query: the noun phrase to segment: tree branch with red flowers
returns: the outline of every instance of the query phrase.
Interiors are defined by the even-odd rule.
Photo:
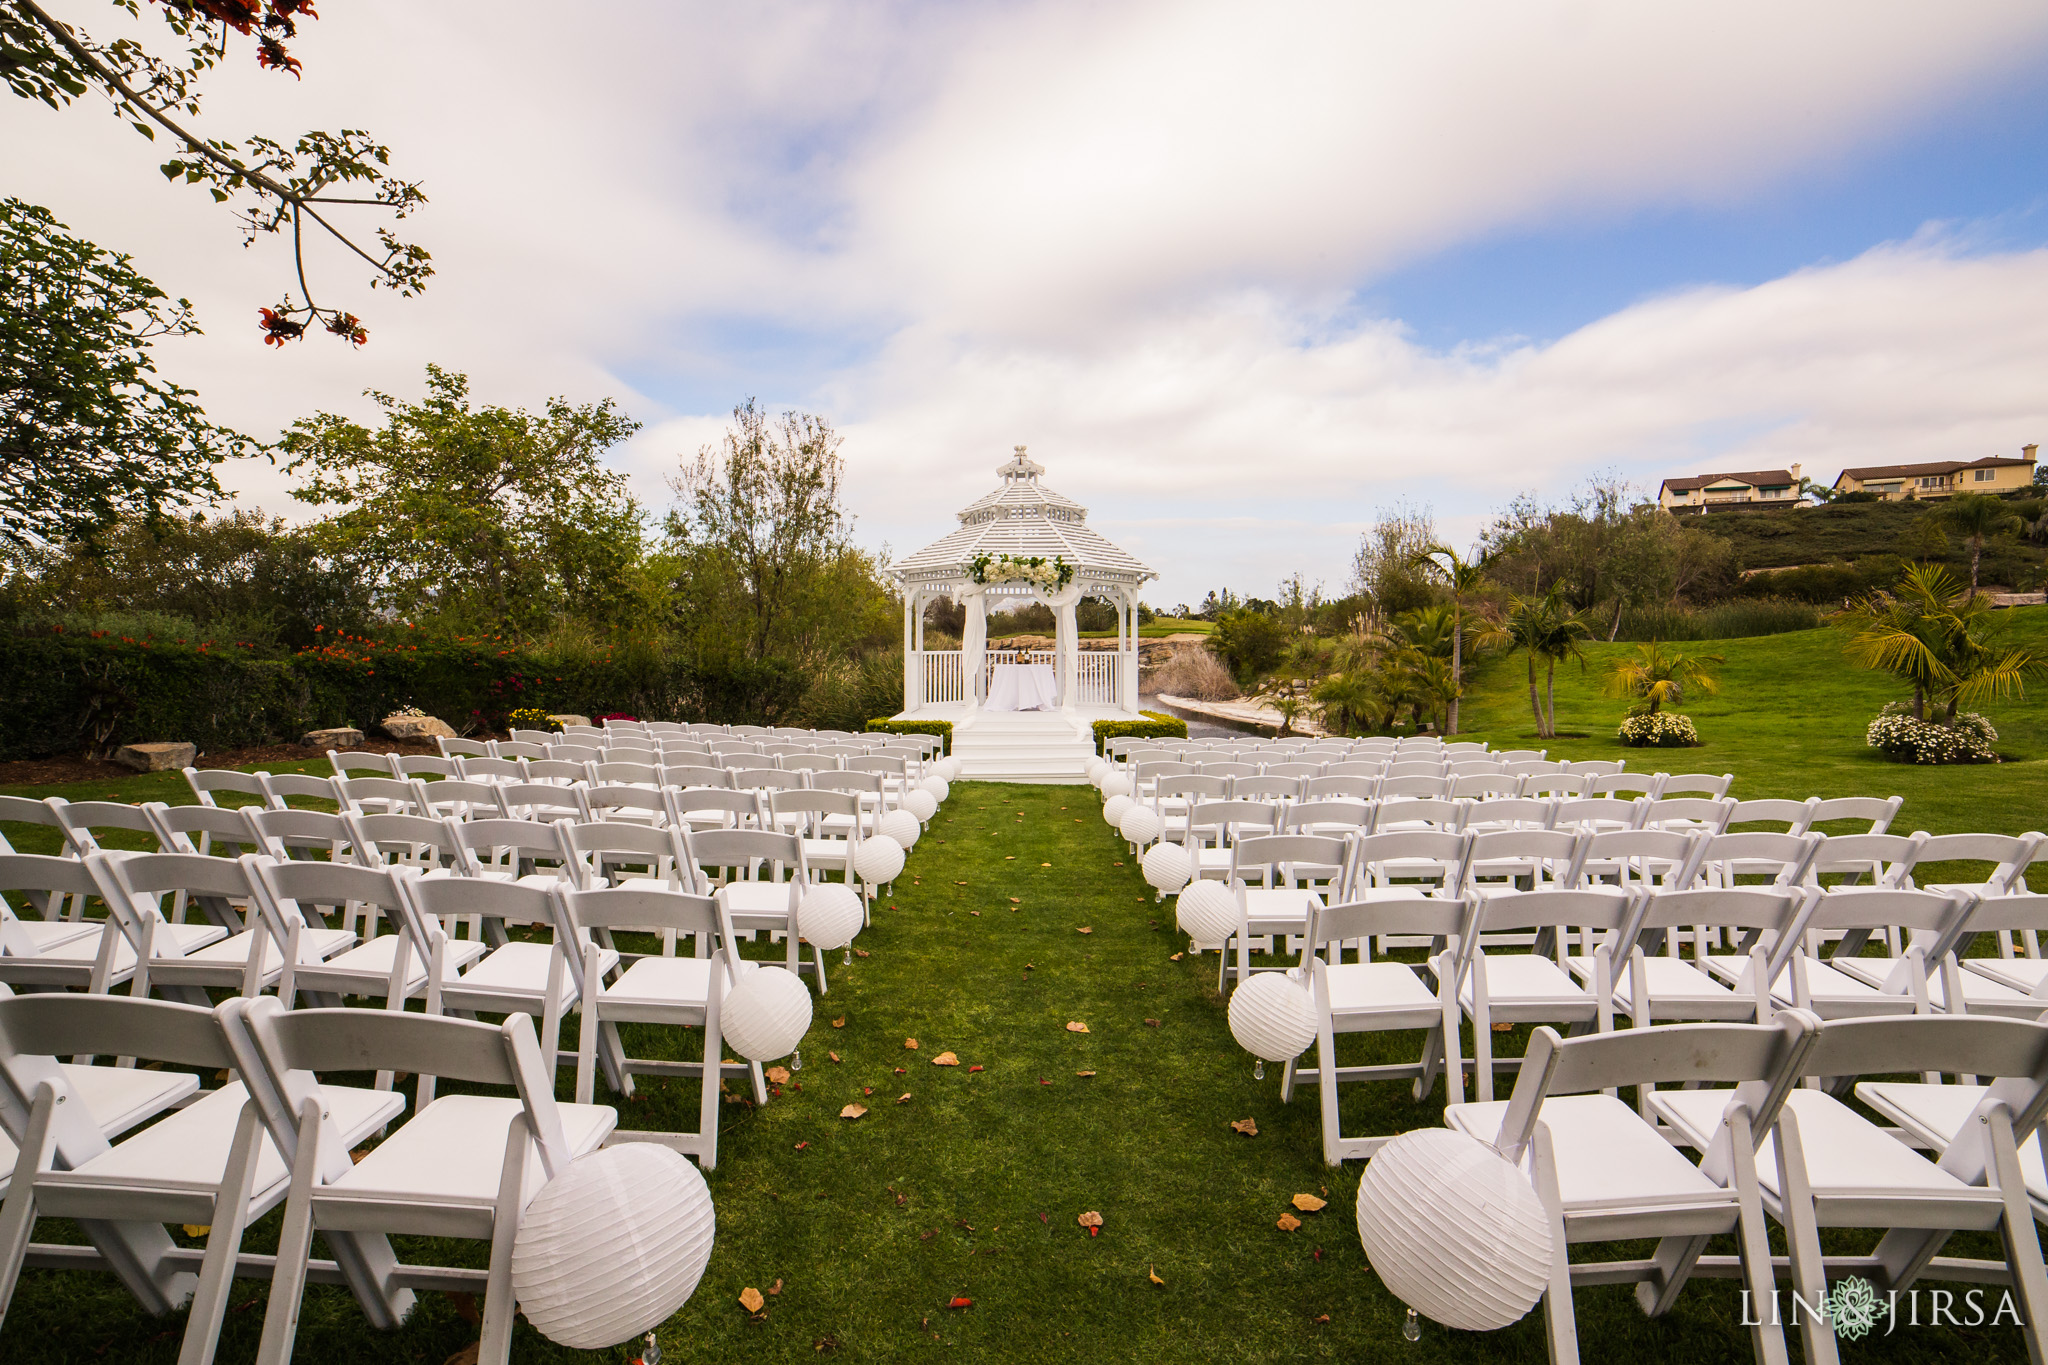
[[[159,168],[167,178],[206,187],[216,201],[230,206],[249,245],[261,234],[290,232],[299,303],[287,291],[279,304],[258,311],[266,342],[280,346],[316,326],[360,346],[368,333],[355,314],[317,301],[304,264],[307,233],[324,233],[370,267],[372,288],[383,286],[408,298],[423,289],[433,270],[429,253],[380,224],[367,244],[338,223],[337,209],[379,208],[401,221],[427,201],[420,186],[389,174],[389,149],[360,128],[309,132],[289,145],[259,134],[240,143],[203,136],[183,121],[200,115],[200,78],[226,57],[232,34],[251,39],[260,68],[299,77],[300,63],[283,44],[298,33],[298,22],[317,18],[310,0],[110,0],[115,7],[138,20],[147,2],[186,47],[180,58],[159,57],[131,38],[100,41],[50,15],[36,0],[0,0],[0,74],[15,93],[61,109],[96,88],[139,133],[153,141],[162,129],[182,150]]]

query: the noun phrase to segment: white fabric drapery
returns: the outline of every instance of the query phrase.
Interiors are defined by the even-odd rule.
[[[987,631],[986,608],[986,586],[969,581],[961,586],[956,599],[963,606],[965,613],[962,644],[963,696],[970,706],[978,705],[981,697],[986,664]]]

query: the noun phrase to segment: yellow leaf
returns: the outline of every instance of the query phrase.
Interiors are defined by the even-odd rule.
[[[1081,1070],[1076,1072],[1077,1077],[1090,1078],[1096,1076],[1096,1072],[1092,1070]]]
[[[906,1092],[900,1096],[896,1102],[900,1105],[912,1101],[912,1093]]]
[[[1082,1213],[1077,1217],[1077,1222],[1081,1227],[1098,1228],[1104,1225],[1103,1217],[1099,1212],[1090,1210]]]
[[[1005,860],[1015,860],[1015,855],[1006,855]]]
[[[1298,1193],[1293,1197],[1291,1202],[1296,1209],[1306,1213],[1311,1213],[1320,1210],[1326,1206],[1327,1201],[1314,1195],[1303,1193]]]
[[[835,1052],[828,1051],[828,1059],[834,1063],[840,1063],[841,1060],[838,1054]]]
[[[769,1082],[780,1085],[788,1083],[791,1078],[791,1073],[783,1067],[777,1066],[768,1068],[764,1073],[765,1077]]]
[[[1178,952],[1170,956],[1169,961],[1179,961],[1184,957],[1184,953]]]
[[[1166,1282],[1156,1274],[1156,1268],[1148,1265],[1148,1279],[1152,1284],[1159,1285],[1164,1285]]]
[[[1090,1031],[1088,1027],[1084,1022],[1076,1021],[1070,1021],[1065,1025],[1066,1031],[1077,1033],[1087,1033]]]
[[[845,1119],[856,1120],[868,1112],[864,1106],[856,1103],[851,1103],[842,1108],[840,1116]]]
[[[197,1238],[206,1236],[210,1234],[210,1225],[184,1224],[183,1229],[189,1237]]]
[[[750,1313],[759,1313],[765,1305],[765,1298],[757,1288],[749,1286],[743,1289],[739,1297],[740,1304]]]
[[[1301,1227],[1301,1221],[1290,1214],[1283,1213],[1275,1224],[1282,1231],[1291,1232]]]
[[[1049,868],[1053,866],[1050,862],[1046,862],[1041,863],[1041,867],[1045,868]]]
[[[919,1040],[913,1037],[905,1038],[904,1046],[906,1050],[918,1050],[920,1046]]]
[[[936,1066],[943,1066],[954,1067],[960,1065],[957,1055],[950,1051],[945,1051],[932,1059],[932,1064]]]
[[[843,1028],[846,1023],[846,1017],[842,1016],[831,1021],[831,1026],[836,1029]]]
[[[1258,1131],[1255,1120],[1251,1117],[1242,1120],[1234,1121],[1229,1125],[1232,1130],[1249,1137],[1257,1137]]]

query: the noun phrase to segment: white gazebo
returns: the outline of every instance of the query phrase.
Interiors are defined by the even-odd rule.
[[[1155,572],[1087,526],[1085,508],[1039,482],[1044,470],[1018,446],[1011,460],[997,469],[1001,485],[958,513],[959,529],[897,563],[892,570],[903,586],[905,610],[905,716],[977,719],[985,710],[998,669],[1008,666],[1051,665],[1058,711],[1078,720],[1137,715],[1138,708],[1137,593]],[[1056,614],[1053,651],[989,650],[986,621],[992,605],[1044,601]],[[926,604],[943,595],[960,602],[967,611],[962,649],[926,650],[923,620]],[[1118,625],[1115,649],[1079,649],[1075,606],[1091,596],[1116,608]]]

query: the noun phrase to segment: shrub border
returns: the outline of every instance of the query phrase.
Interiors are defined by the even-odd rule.
[[[1092,725],[1095,738],[1095,750],[1098,755],[1104,753],[1108,741],[1117,738],[1188,738],[1188,724],[1186,720],[1157,711],[1145,711],[1140,714],[1150,719],[1143,720],[1097,720]]]
[[[869,732],[933,735],[942,738],[942,754],[951,754],[954,725],[950,721],[930,720],[875,718],[868,721],[865,728]]]

